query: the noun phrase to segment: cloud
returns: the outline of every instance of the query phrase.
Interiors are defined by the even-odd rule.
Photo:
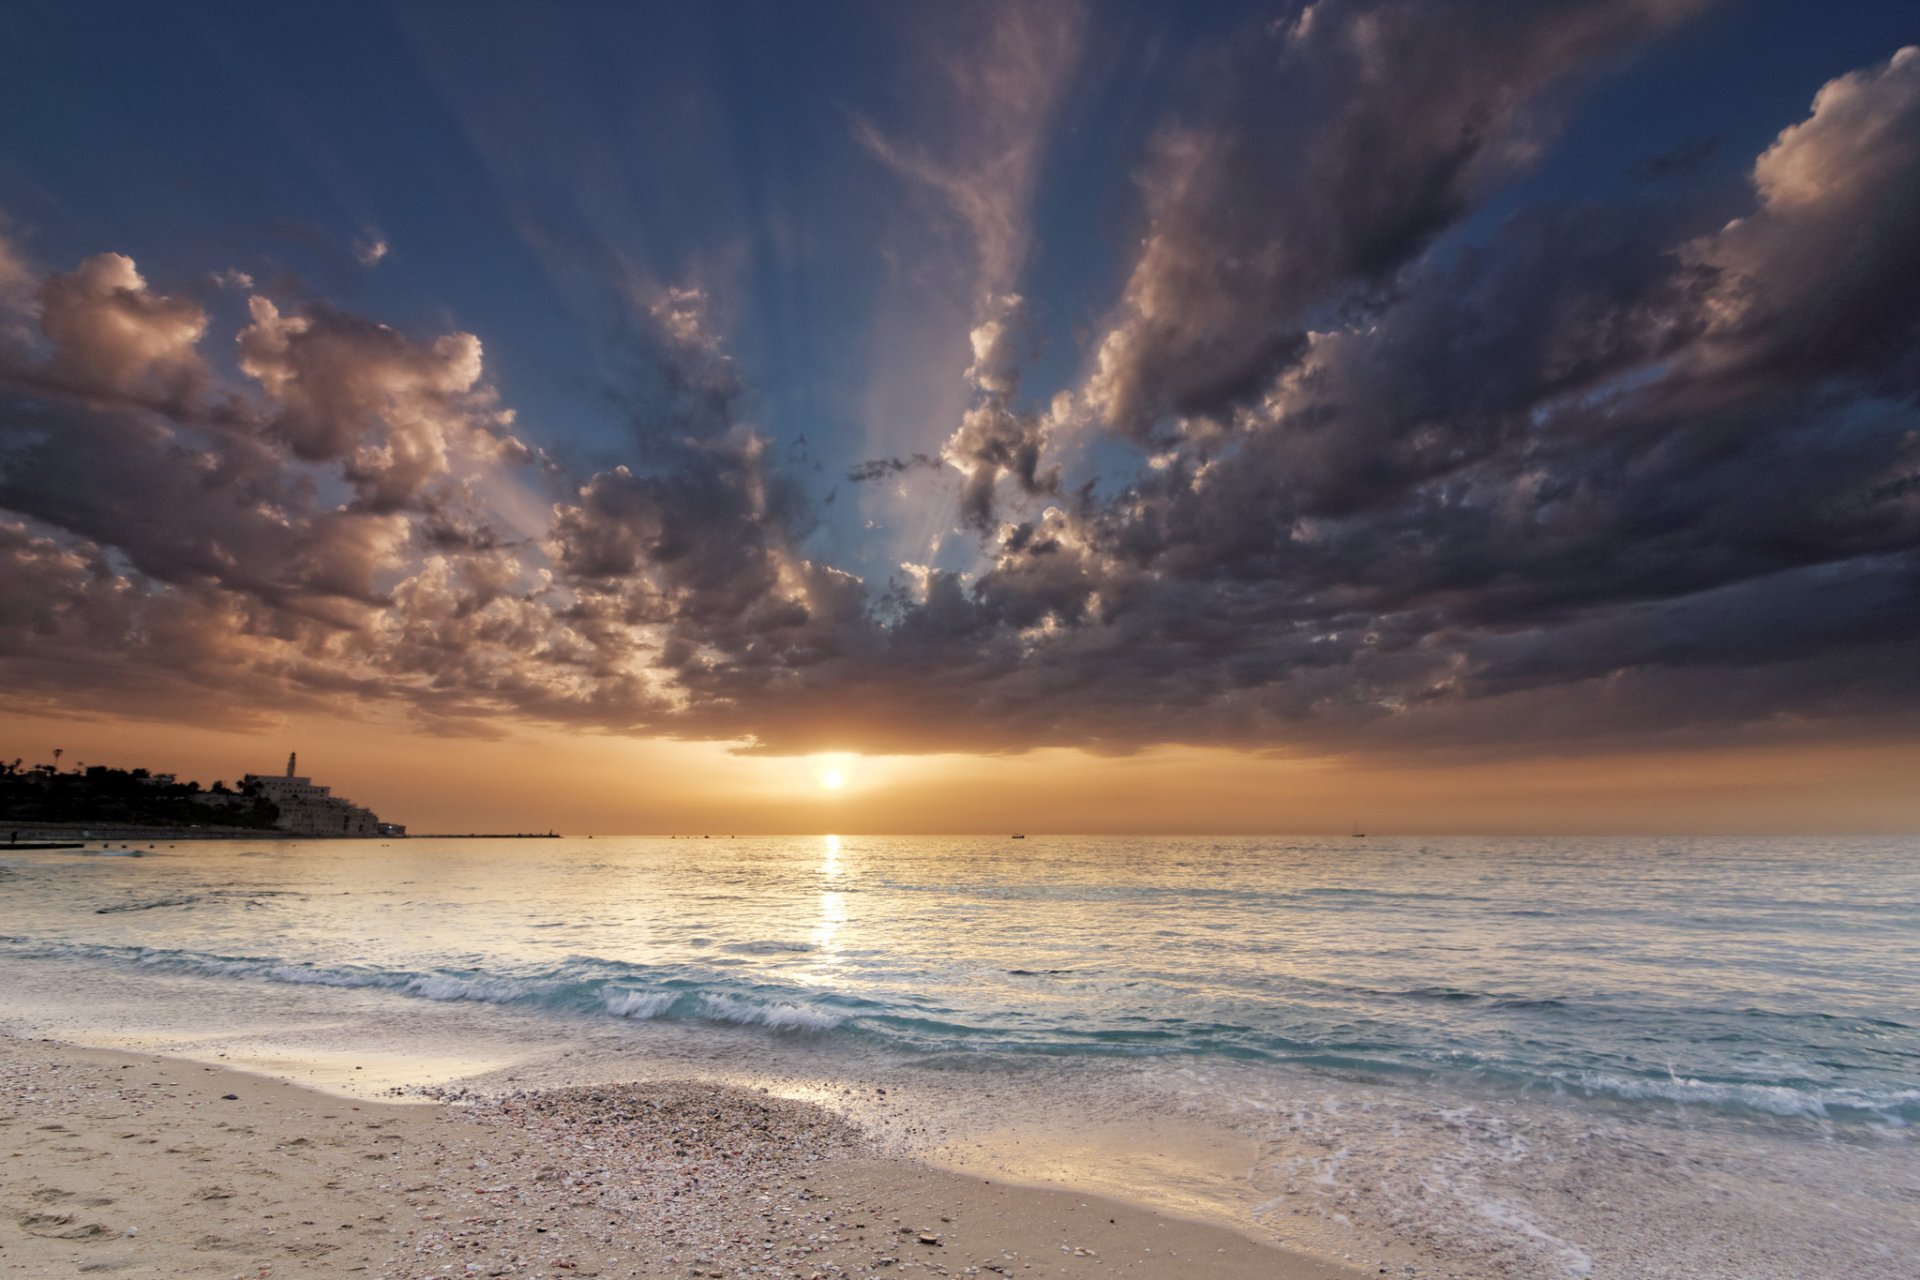
[[[352,245],[354,258],[364,266],[373,267],[379,264],[390,252],[390,247],[385,238],[375,233],[368,233],[367,235],[354,241]]]
[[[421,345],[390,329],[314,304],[299,314],[283,314],[270,299],[257,295],[249,299],[250,325],[237,336],[241,370],[257,381],[275,408],[270,430],[288,443],[297,457],[310,461],[345,461],[347,475],[369,510],[391,511],[413,499],[430,482],[448,473],[452,450],[486,438],[488,397],[476,391],[482,372],[482,347],[474,335],[455,332]]]
[[[847,481],[854,483],[866,483],[898,476],[917,469],[937,469],[941,464],[940,460],[925,454],[914,454],[904,458],[884,458],[867,460],[853,466],[846,474]]]
[[[50,275],[39,290],[39,327],[54,349],[48,372],[80,389],[118,396],[141,396],[159,399],[189,398],[206,380],[207,372],[196,348],[207,327],[207,316],[195,302],[153,294],[129,257],[106,252],[86,259],[72,272]]]
[[[1016,405],[1024,321],[1022,300],[1013,288],[1027,256],[1031,236],[1030,215],[1056,114],[1082,55],[1087,25],[1087,10],[1078,2],[1047,5],[998,4],[967,11],[969,29],[939,61],[937,145],[908,146],[859,121],[855,133],[867,148],[966,229],[971,248],[968,281],[973,361],[965,373],[972,400],[941,450],[942,458],[962,474],[963,519],[983,530],[993,523],[998,481],[1011,476],[1027,496],[1052,492],[1056,478],[1039,470],[1045,419]]]
[[[31,333],[0,359],[0,625],[0,685],[13,706],[125,706],[123,713],[194,716],[237,705],[402,705],[442,732],[519,719],[619,732],[728,739],[755,751],[1129,749],[1163,741],[1429,757],[1824,733],[1908,735],[1920,709],[1920,294],[1920,56],[1911,51],[1837,79],[1754,162],[1743,217],[1624,187],[1603,202],[1518,208],[1474,240],[1444,234],[1541,141],[1538,106],[1560,85],[1674,20],[1687,6],[1582,3],[1524,9],[1470,57],[1424,5],[1314,5],[1267,50],[1288,67],[1315,128],[1240,139],[1182,124],[1158,142],[1146,189],[1159,215],[1085,388],[1027,410],[1022,303],[1006,289],[985,296],[971,336],[970,410],[939,461],[956,470],[981,559],[964,574],[914,555],[903,584],[864,583],[818,554],[818,514],[751,418],[752,400],[703,289],[650,288],[634,312],[662,391],[633,399],[630,458],[581,474],[531,467],[473,334],[409,335],[322,304],[252,297],[233,386],[205,355],[226,338],[198,305],[154,290],[117,254],[16,286]],[[1119,441],[1092,462],[1063,461],[1058,441],[1092,400]],[[933,465],[924,455],[863,463],[849,478],[877,479]],[[1233,84],[1260,123],[1270,86]],[[1448,4],[1440,17],[1486,19],[1496,7]],[[1289,157],[1300,180],[1276,186],[1274,163]]]
[[[1040,458],[1047,445],[1048,415],[1019,411],[1014,402],[1020,386],[1018,338],[1025,324],[1023,300],[1017,295],[993,295],[983,306],[984,316],[969,336],[975,359],[966,374],[976,399],[943,449],[942,457],[964,475],[960,511],[965,522],[984,530],[994,523],[996,486],[1002,476],[1014,478],[1021,492],[1030,497],[1059,492],[1059,468],[1041,471]]]
[[[647,406],[640,425],[643,436],[669,434],[690,437],[710,437],[727,432],[738,419],[744,387],[714,323],[711,298],[705,290],[695,286],[655,287],[646,308],[659,344],[655,368],[664,386],[665,397]]]
[[[320,704],[318,689],[365,699],[415,696],[379,639],[394,592],[412,568],[414,539],[463,522],[478,494],[505,486],[518,457],[503,414],[480,385],[479,344],[461,334],[424,344],[318,306],[288,316],[263,297],[251,299],[252,322],[239,336],[242,367],[256,380],[258,395],[219,383],[203,354],[210,320],[195,303],[154,292],[123,255],[103,254],[39,281],[35,338],[0,359],[0,509],[6,510],[6,594],[33,603],[0,626],[0,661],[18,683],[15,700],[60,701],[63,680],[77,704],[101,698],[131,713],[192,714],[253,699],[261,706]],[[141,697],[123,697],[115,666],[145,673]],[[323,495],[344,484],[363,498],[345,505]]]
[[[1913,363],[1920,303],[1902,287],[1920,239],[1911,193],[1920,165],[1907,53],[1838,82],[1754,164],[1755,211],[1705,234],[1685,208],[1632,204],[1522,210],[1482,246],[1416,251],[1371,301],[1298,333],[1297,346],[1212,432],[1190,432],[1104,499],[1080,488],[1035,519],[991,528],[989,567],[973,583],[927,568],[859,685],[880,689],[857,739],[876,750],[1067,743],[1117,750],[1153,740],[1419,753],[1504,753],[1528,745],[1684,744],[1821,723],[1900,733],[1920,686],[1903,655],[1920,636],[1920,372]],[[806,717],[770,703],[758,721],[769,742],[819,742]],[[1006,327],[978,333],[976,390],[1015,390],[985,353],[1005,351]]]
[[[1848,372],[1899,395],[1912,387],[1920,362],[1913,340],[1914,300],[1902,283],[1920,269],[1920,239],[1912,231],[1920,212],[1920,47],[1901,48],[1886,65],[1841,76],[1819,90],[1809,119],[1782,132],[1753,167],[1759,206],[1750,216],[1688,248],[1690,261],[1714,280],[1703,307],[1711,327],[1702,364],[1723,373],[1795,379]]]
[[[1044,5],[996,4],[981,8],[982,30],[968,33],[966,54],[951,53],[939,61],[940,105],[948,137],[943,146],[923,148],[892,139],[866,121],[855,121],[856,136],[878,159],[928,193],[967,229],[975,252],[980,293],[991,294],[1011,287],[1029,242],[1028,211],[1043,157],[1051,117],[1080,54],[1086,22],[1085,7],[1075,0]]]
[[[1920,147],[1907,52],[1884,66],[1837,80],[1755,165],[1755,212],[1709,235],[1690,236],[1681,217],[1641,207],[1546,209],[1516,214],[1487,247],[1424,255],[1399,272],[1379,302],[1340,325],[1304,331],[1285,365],[1254,384],[1228,424],[1159,456],[1111,500],[1082,502],[1000,545],[973,601],[1032,633],[1020,676],[1061,697],[1048,731],[1103,742],[1102,694],[1156,708],[1156,733],[1178,740],[1364,741],[1384,733],[1465,741],[1497,721],[1510,741],[1567,732],[1720,730],[1790,714],[1874,716],[1910,702],[1915,683],[1885,656],[1916,636],[1909,593],[1920,564],[1920,425],[1915,419],[1920,302],[1896,283],[1914,276]]]
[[[1269,35],[1269,47],[1222,70],[1224,103],[1160,132],[1140,181],[1150,226],[1118,307],[1101,342],[1086,393],[1094,406],[1119,432],[1145,441],[1179,417],[1218,417],[1244,405],[1304,350],[1309,315],[1385,284],[1501,179],[1535,158],[1551,125],[1555,92],[1703,6],[1703,0],[1584,0],[1547,6],[1515,0],[1321,0]]]

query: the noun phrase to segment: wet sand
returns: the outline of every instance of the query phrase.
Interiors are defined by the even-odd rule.
[[[523,1276],[562,1277],[1176,1276],[1316,1280],[1372,1274],[1327,1265],[1226,1230],[1071,1191],[1017,1186],[882,1155],[859,1128],[827,1109],[745,1088],[688,1080],[533,1091],[459,1105],[359,1101],[189,1060],[0,1036],[0,1272],[10,1276],[336,1277]]]

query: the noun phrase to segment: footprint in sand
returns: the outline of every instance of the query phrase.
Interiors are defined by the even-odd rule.
[[[114,1203],[113,1198],[100,1196],[82,1197],[77,1193],[58,1188],[46,1187],[31,1193],[31,1198],[43,1204],[70,1201],[84,1207],[100,1207]]]
[[[56,1214],[44,1213],[24,1214],[20,1219],[21,1226],[31,1234],[42,1237],[70,1240],[87,1240],[100,1238],[109,1234],[109,1229],[100,1223],[75,1224],[75,1217],[72,1213]]]

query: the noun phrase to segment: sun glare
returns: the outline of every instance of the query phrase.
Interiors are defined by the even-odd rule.
[[[826,790],[838,790],[843,788],[847,781],[845,771],[837,768],[830,768],[823,771],[819,777],[820,786]]]

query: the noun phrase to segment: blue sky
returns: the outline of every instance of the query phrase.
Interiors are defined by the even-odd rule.
[[[0,86],[0,109],[14,124],[0,141],[0,209],[39,258],[62,266],[109,245],[132,255],[156,282],[197,285],[216,264],[299,287],[409,331],[457,326],[480,335],[494,376],[533,440],[599,463],[623,460],[632,426],[608,395],[645,379],[644,342],[621,319],[616,273],[640,269],[667,283],[702,281],[717,295],[732,349],[752,390],[754,421],[788,447],[804,436],[822,498],[849,464],[879,453],[937,451],[948,425],[913,412],[925,395],[958,396],[973,299],[958,229],[859,141],[857,121],[938,152],[966,122],[951,118],[940,61],[978,46],[985,11],[885,4],[574,5],[570,6],[24,4],[14,10],[17,68]],[[1522,203],[1609,198],[1634,162],[1701,139],[1718,141],[1698,180],[1739,194],[1751,156],[1834,75],[1884,56],[1914,32],[1912,6],[1885,1],[1847,5],[1726,3],[1663,39],[1591,72],[1549,154],[1456,233],[1485,239]],[[1087,338],[1116,301],[1142,217],[1133,179],[1148,134],[1204,96],[1207,61],[1288,12],[1290,6],[1102,4],[1095,13],[1048,136],[1032,209],[1033,247],[1015,285],[1031,302],[1036,354],[1027,382],[1049,394],[1079,374]],[[822,535],[832,551],[882,570],[885,551],[849,530],[859,504],[835,504]],[[392,249],[373,271],[354,260],[353,245],[377,236]]]

